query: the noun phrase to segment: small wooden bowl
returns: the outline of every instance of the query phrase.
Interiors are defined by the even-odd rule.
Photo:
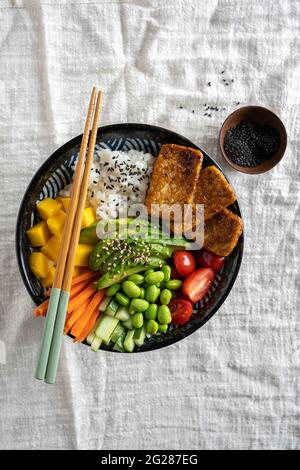
[[[221,151],[224,158],[231,167],[238,171],[249,174],[260,174],[268,171],[278,164],[285,152],[287,144],[287,135],[285,127],[281,120],[272,112],[264,107],[254,106],[246,106],[238,109],[228,116],[221,128],[219,136],[219,142]],[[243,120],[251,120],[258,123],[270,125],[276,129],[280,136],[280,144],[276,153],[268,160],[255,167],[250,168],[238,165],[231,161],[224,149],[224,140],[227,130],[234,127]]]

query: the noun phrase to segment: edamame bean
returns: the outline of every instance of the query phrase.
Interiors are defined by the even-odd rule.
[[[166,284],[166,288],[170,289],[171,290],[176,290],[180,289],[182,285],[182,281],[180,280],[175,279],[168,281]]]
[[[121,288],[121,284],[117,283],[112,285],[107,289],[106,294],[109,298],[110,297],[114,296]]]
[[[160,323],[163,324],[169,324],[171,321],[171,313],[169,307],[166,305],[162,305],[158,308],[158,312],[157,317]]]
[[[171,267],[167,265],[165,265],[161,270],[164,274],[164,282],[166,282],[170,281],[171,277]]]
[[[155,272],[155,270],[151,268],[147,269],[144,273],[144,276],[146,276],[151,273]]]
[[[154,320],[148,320],[147,324],[146,325],[146,329],[147,333],[152,334],[150,335],[155,335],[157,333],[158,329],[158,323]]]
[[[159,324],[158,327],[158,331],[164,333],[166,333],[168,329],[168,324]]]
[[[157,271],[152,273],[151,273],[146,276],[145,279],[146,283],[150,285],[156,284],[162,282],[164,278],[164,273],[161,271]]]
[[[144,287],[140,287],[140,294],[139,298],[144,299],[145,299],[145,289]]]
[[[134,282],[138,286],[143,284],[144,280],[144,276],[140,274],[133,274],[129,276],[127,280],[130,281]]]
[[[160,290],[157,286],[153,285],[149,285],[146,290],[146,299],[148,302],[155,303],[158,298],[160,294]]]
[[[147,320],[155,320],[157,315],[158,305],[154,303],[151,303],[145,313],[145,316]]]
[[[128,306],[130,302],[129,298],[124,294],[121,292],[117,292],[116,296],[115,297],[119,304],[124,306]]]
[[[122,284],[122,288],[124,293],[130,298],[138,298],[140,295],[140,289],[134,282],[126,280]]]
[[[170,303],[172,296],[172,292],[168,289],[163,289],[160,294],[160,303],[163,305],[168,305]]]
[[[132,319],[132,324],[134,328],[141,328],[143,325],[143,314],[141,313],[136,313],[132,316],[131,321]]]
[[[139,312],[144,312],[148,309],[149,305],[149,302],[146,300],[138,298],[133,298],[130,304],[130,306],[134,311]]]

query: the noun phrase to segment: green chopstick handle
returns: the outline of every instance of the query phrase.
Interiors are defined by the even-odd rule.
[[[44,380],[46,372],[48,360],[51,344],[53,332],[55,324],[56,314],[59,302],[60,297],[61,289],[57,288],[52,288],[48,306],[44,329],[43,337],[39,354],[38,362],[35,374],[35,378],[40,380]]]
[[[45,382],[49,384],[54,384],[55,382],[59,360],[60,353],[63,335],[63,332],[68,305],[69,299],[69,292],[61,291],[59,301],[52,339],[48,360],[45,378]]]

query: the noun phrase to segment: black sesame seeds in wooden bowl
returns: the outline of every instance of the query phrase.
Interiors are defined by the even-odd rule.
[[[271,169],[280,161],[284,154],[287,143],[287,137],[285,128],[281,120],[272,112],[265,108],[256,106],[248,106],[237,109],[225,120],[220,132],[220,145],[221,151],[226,161],[235,169],[242,172],[252,174],[257,174],[265,172]]]

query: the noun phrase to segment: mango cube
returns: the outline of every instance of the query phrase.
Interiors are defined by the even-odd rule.
[[[72,277],[76,277],[80,275],[83,271],[83,268],[79,266],[75,266],[73,270],[73,272]]]
[[[50,269],[53,265],[53,262],[44,254],[40,252],[31,252],[29,260],[30,268],[32,272],[36,277],[41,278],[45,278],[48,274]]]
[[[96,222],[96,219],[95,214],[93,208],[89,207],[84,209],[83,214],[82,220],[82,224],[81,228],[83,229],[90,226],[91,225],[95,222]]]
[[[47,219],[47,224],[49,229],[52,234],[58,236],[62,235],[66,217],[66,213],[61,210],[53,217],[51,217]]]
[[[39,214],[42,219],[46,220],[51,217],[54,217],[61,208],[61,204],[57,201],[53,199],[49,198],[45,198],[45,199],[38,203],[37,206],[37,210]]]
[[[41,252],[43,253],[56,263],[57,263],[60,245],[61,243],[61,237],[56,236],[52,236],[46,244],[41,248]]]
[[[92,251],[94,247],[93,245],[85,244],[78,244],[76,251],[75,260],[75,266],[88,266],[89,262],[89,256]]]
[[[46,222],[42,221],[40,221],[31,228],[28,230],[26,232],[30,242],[33,247],[37,247],[42,246],[47,242],[50,237],[50,233],[47,226]]]
[[[51,266],[50,270],[49,271],[47,276],[41,280],[41,283],[44,288],[51,287],[53,284],[55,273],[55,266]]]
[[[68,211],[68,207],[70,202],[70,198],[68,197],[66,198],[61,198],[61,201],[63,205],[64,211],[66,212]]]

